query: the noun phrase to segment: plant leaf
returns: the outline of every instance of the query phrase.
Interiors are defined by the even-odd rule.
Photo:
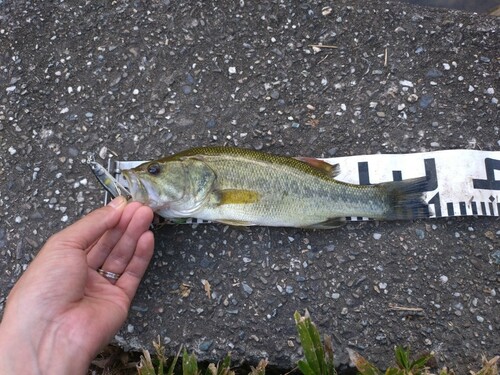
[[[182,348],[182,346],[180,346],[178,351],[171,364],[169,367],[168,372],[167,370],[167,375],[172,375],[174,374],[174,370],[181,352]],[[164,373],[159,372],[159,375],[161,375]]]
[[[410,365],[410,369],[413,371],[417,370],[421,370],[425,368],[425,366],[429,360],[433,358],[433,355],[431,354],[423,354],[423,355],[416,359],[417,360],[412,361]]]
[[[319,374],[314,372],[313,370],[309,365],[307,361],[303,360],[299,360],[298,362],[298,366],[301,372],[305,375],[319,375]]]
[[[315,339],[311,336],[311,332],[310,319],[307,315],[303,317],[297,312],[295,312],[294,316],[299,337],[301,344],[303,348],[305,359],[309,368],[313,371],[312,374],[317,375],[322,374],[320,365],[317,354],[315,343]]]
[[[184,348],[183,352],[182,361],[182,367],[183,375],[198,375],[198,371],[197,360],[196,356],[193,354],[189,355],[186,349]]]
[[[498,364],[500,361],[500,356],[497,356],[489,360],[485,357],[482,358],[483,366],[479,372],[475,373],[472,374],[477,375],[498,375],[499,371],[498,370]]]
[[[222,363],[218,367],[218,375],[230,375],[234,373],[230,370],[231,362],[231,358],[230,353],[228,353]]]
[[[407,371],[411,369],[410,365],[409,356],[409,350],[405,349],[401,346],[396,346],[395,351],[396,362],[399,367]]]
[[[143,349],[143,354],[140,359],[140,361],[137,365],[136,367],[139,375],[156,375],[149,351],[145,349]]]
[[[331,336],[325,334],[324,339],[324,345],[326,372],[329,375],[335,375],[337,374],[335,369],[334,358],[333,346]]]
[[[217,368],[214,363],[210,363],[207,369],[206,374],[207,375],[217,375]]]
[[[381,373],[374,365],[369,362],[357,352],[349,348],[347,348],[347,350],[350,360],[362,375],[380,375]]]
[[[385,375],[407,375],[405,371],[401,369],[392,367],[393,368],[388,368],[385,373]]]
[[[256,368],[252,367],[251,368],[251,372],[248,374],[251,375],[265,375],[265,369],[268,364],[268,360],[266,359],[261,359],[258,364]]]

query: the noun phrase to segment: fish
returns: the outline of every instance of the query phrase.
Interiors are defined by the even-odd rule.
[[[429,217],[429,208],[422,196],[427,184],[426,177],[368,185],[358,185],[339,181],[335,178],[339,173],[339,167],[316,158],[283,156],[244,148],[215,146],[193,148],[156,160],[146,162],[134,168],[122,171],[133,199],[152,208],[154,212],[167,219],[194,218],[238,226],[248,226],[252,225],[325,229],[338,227],[344,224],[347,217],[363,217],[379,220],[411,220]]]

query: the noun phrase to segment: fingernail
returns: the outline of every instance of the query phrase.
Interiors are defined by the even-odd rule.
[[[127,202],[126,200],[123,196],[119,196],[117,197],[111,201],[108,205],[114,208],[119,208],[119,207]]]

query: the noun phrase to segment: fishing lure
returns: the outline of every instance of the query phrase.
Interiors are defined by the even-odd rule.
[[[95,161],[93,156],[89,156],[87,162],[91,168],[94,175],[101,184],[110,195],[114,198],[118,196],[124,196],[128,200],[132,197],[128,190],[113,177],[108,171],[105,167]]]

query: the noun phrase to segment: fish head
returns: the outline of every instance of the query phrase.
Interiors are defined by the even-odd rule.
[[[181,160],[151,161],[129,170],[121,171],[127,181],[132,200],[140,202],[150,207],[156,212],[165,217],[173,218],[178,217],[189,217],[207,201],[217,176],[204,162],[193,159]]]

